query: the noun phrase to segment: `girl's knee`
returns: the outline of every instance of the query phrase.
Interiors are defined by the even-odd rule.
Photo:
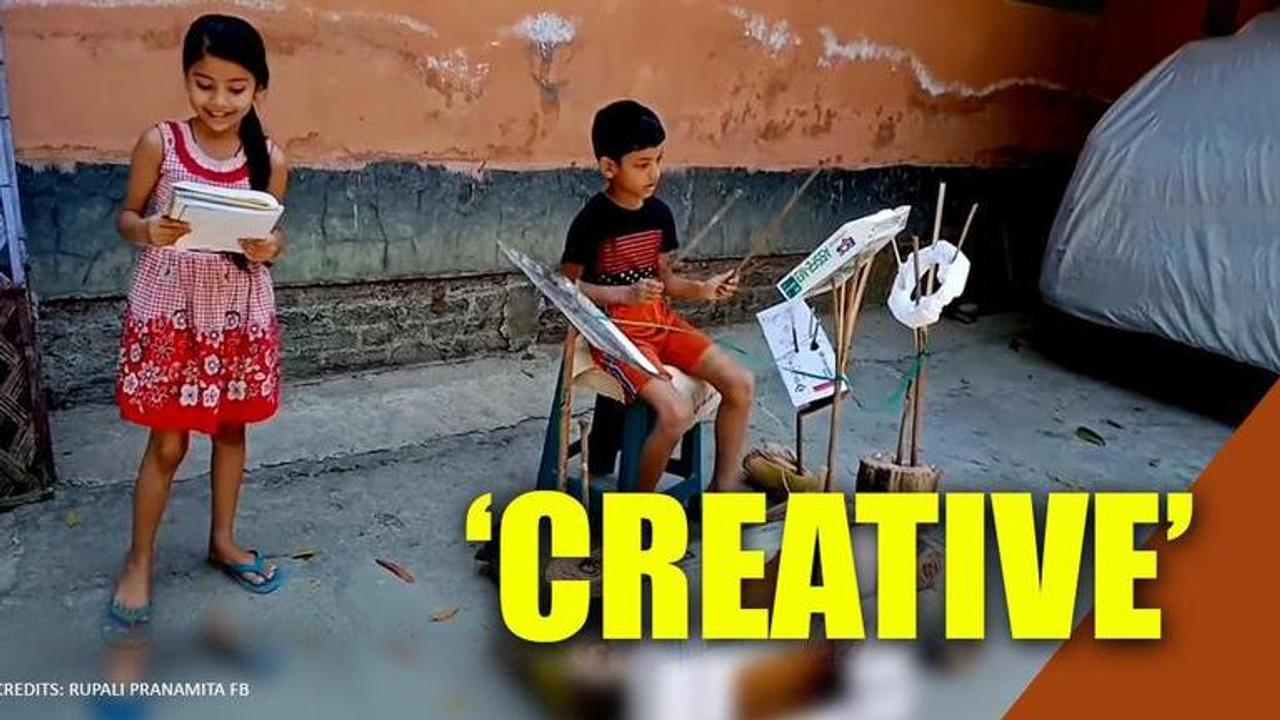
[[[149,443],[148,452],[157,463],[166,470],[175,470],[180,464],[184,458],[188,448],[189,440],[188,434],[184,432],[153,432]]]
[[[225,424],[219,426],[217,430],[212,437],[212,442],[221,446],[229,446],[244,445],[246,438],[245,426],[242,424],[229,425]]]

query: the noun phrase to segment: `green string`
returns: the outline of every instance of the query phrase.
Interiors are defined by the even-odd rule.
[[[815,374],[790,367],[780,368],[789,373],[808,378],[821,380],[827,382],[834,382],[837,378],[827,376],[820,374]],[[841,380],[846,387],[851,387],[851,384],[847,376],[841,376]]]
[[[925,359],[930,353],[926,351],[916,356],[907,372],[903,374],[896,389],[885,400],[870,407],[871,412],[882,412],[901,405],[905,400],[906,393],[911,385],[919,376],[924,367]],[[867,409],[869,408],[855,396],[854,401],[860,408]]]
[[[853,397],[854,402],[862,409],[877,413],[901,406],[911,385],[921,374],[928,356],[932,354],[927,348],[915,357],[907,370],[901,377],[894,391],[879,402],[866,404],[857,396]],[[757,357],[738,346],[723,339],[714,339],[717,344],[749,360],[755,360]],[[787,367],[782,370],[804,377],[829,382],[837,381],[837,377],[810,373]],[[766,374],[777,367],[771,360],[764,368],[753,366],[759,363],[743,363],[755,375]],[[845,386],[851,388],[852,384],[847,376],[840,377]]]
[[[726,340],[720,339],[714,339],[715,343],[739,354],[745,357],[751,357],[747,351],[736,345]]]

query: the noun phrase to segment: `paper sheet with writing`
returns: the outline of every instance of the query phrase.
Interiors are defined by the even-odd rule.
[[[835,387],[835,353],[830,341],[813,311],[802,298],[779,304],[758,313],[757,318],[793,406],[799,408],[833,395]]]
[[[872,258],[906,227],[911,207],[902,206],[884,210],[846,223],[836,230],[804,260],[778,282],[777,287],[784,298],[809,297],[827,291],[830,281],[842,282],[855,270],[860,260]]]

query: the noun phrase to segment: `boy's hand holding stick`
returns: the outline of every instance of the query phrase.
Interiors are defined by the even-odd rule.
[[[714,301],[728,299],[738,292],[740,284],[740,277],[736,269],[714,275],[703,282],[706,292],[705,300]]]

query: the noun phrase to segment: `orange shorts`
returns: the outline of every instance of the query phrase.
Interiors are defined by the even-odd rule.
[[[705,334],[695,328],[668,307],[663,300],[640,305],[609,305],[605,311],[645,356],[661,369],[663,365],[669,365],[690,374],[713,343]],[[602,353],[593,347],[590,351],[596,363],[619,381],[629,404],[654,377],[641,369]],[[670,376],[663,370],[664,378]]]

